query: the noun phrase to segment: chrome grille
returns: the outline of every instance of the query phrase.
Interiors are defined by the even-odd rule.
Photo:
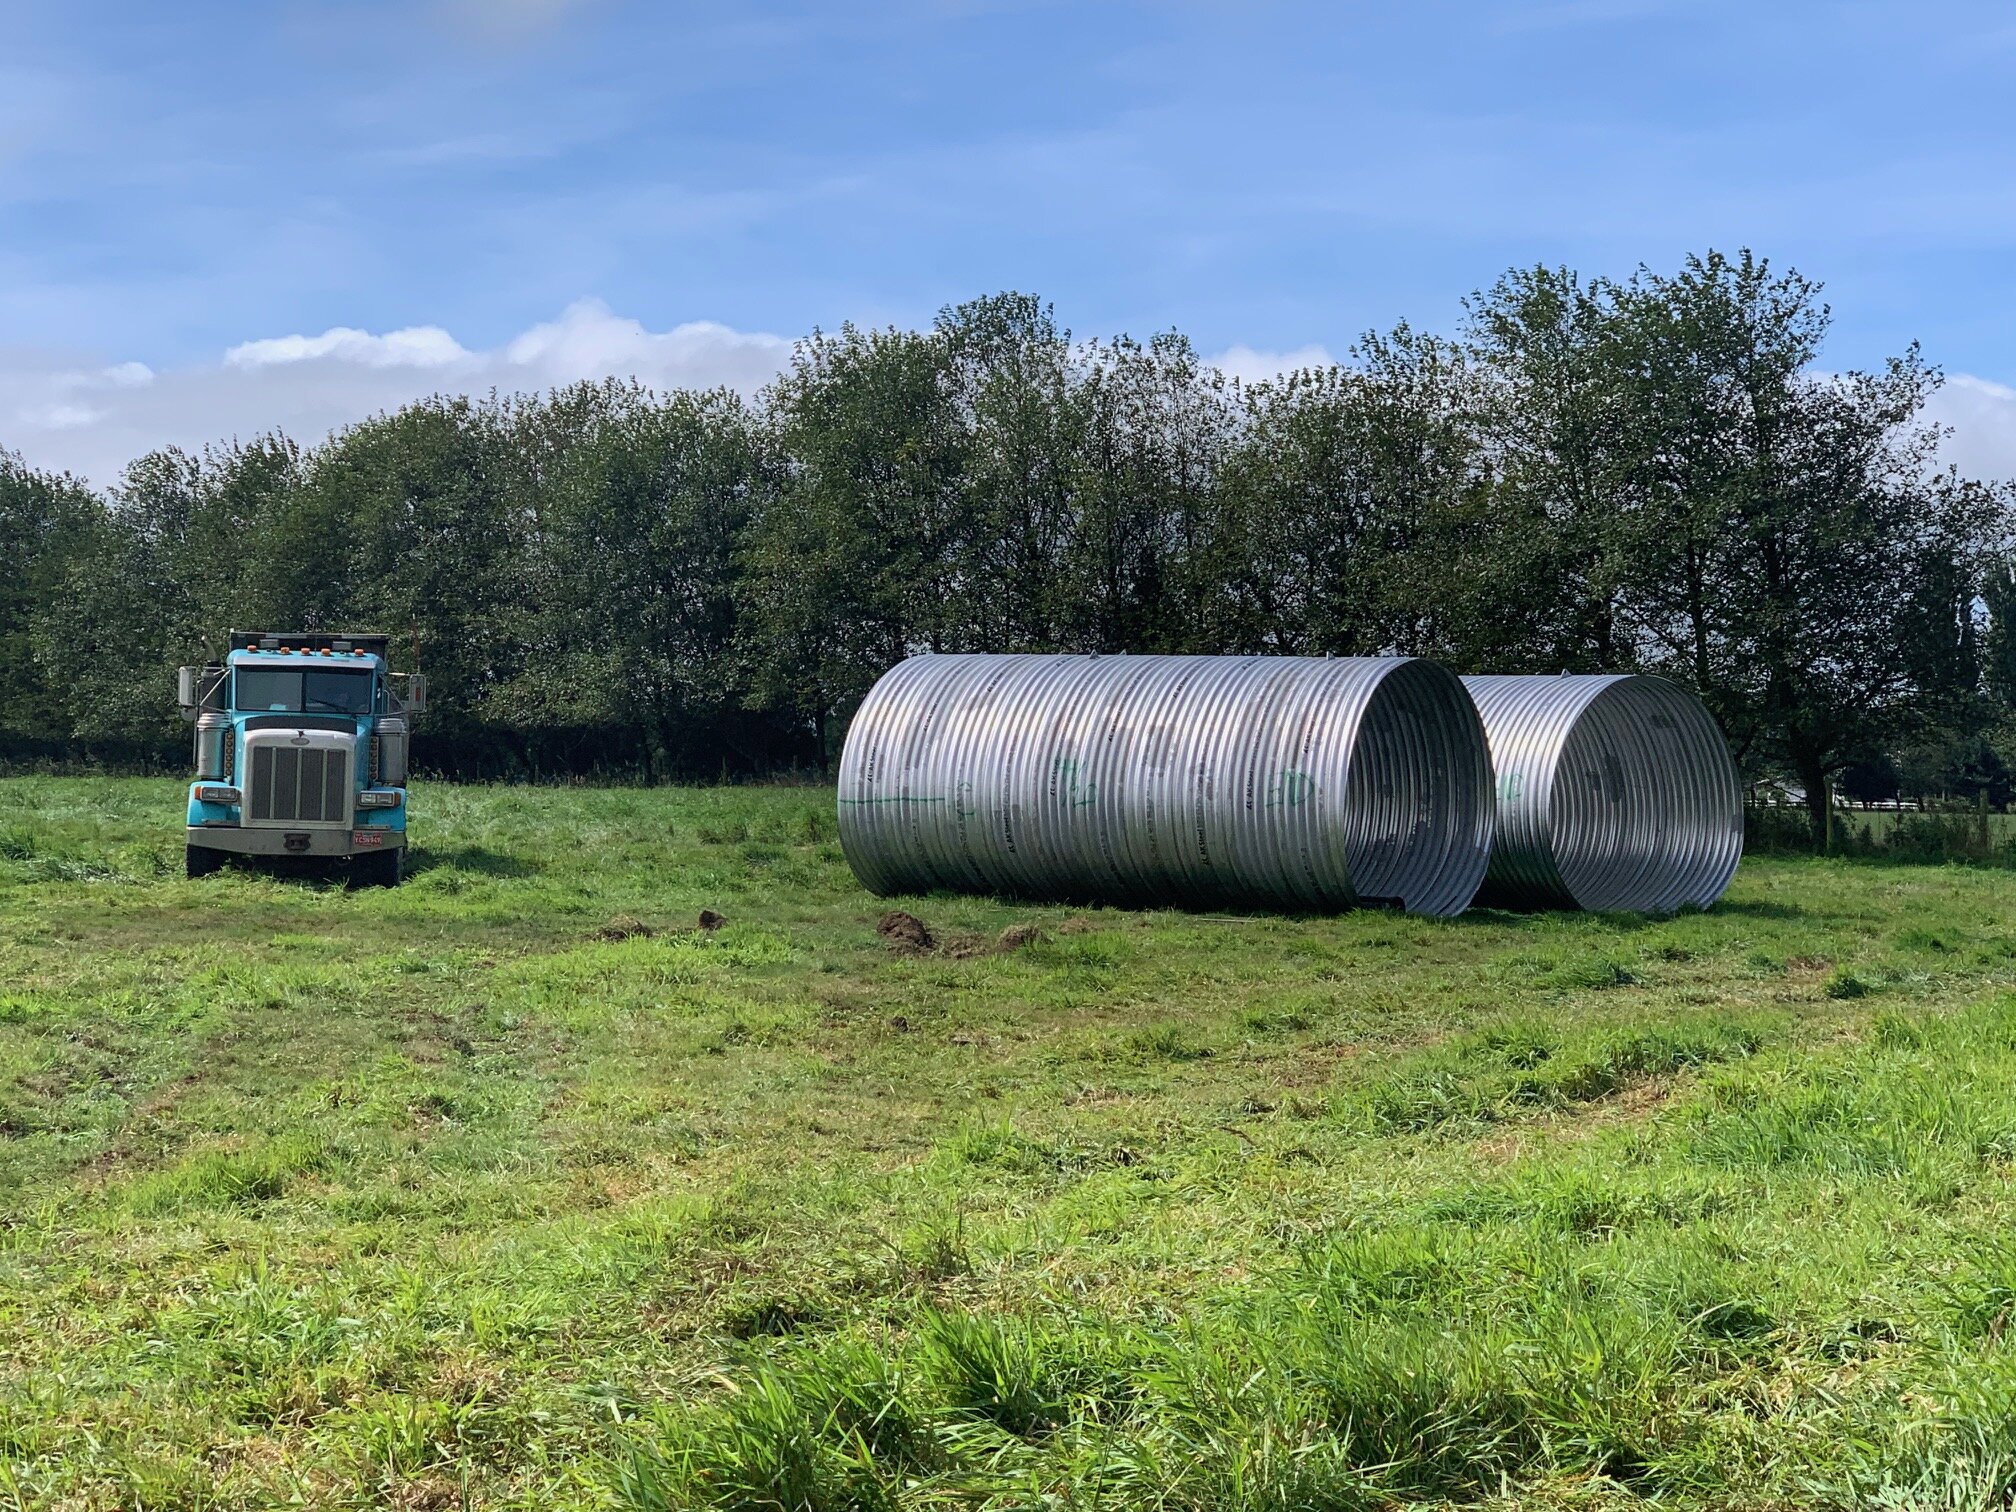
[[[307,749],[261,745],[253,751],[249,798],[251,822],[348,824],[350,789],[347,752],[336,749]]]

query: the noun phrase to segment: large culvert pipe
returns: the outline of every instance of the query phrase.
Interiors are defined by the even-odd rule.
[[[1484,873],[1494,819],[1488,753],[1474,708],[1456,675],[1430,660],[1195,656],[927,655],[901,662],[873,686],[848,729],[839,775],[839,833],[847,861],[866,888],[883,895],[945,889],[1051,900],[1328,910],[1377,901],[1432,915],[1453,915],[1467,906]]]
[[[1497,779],[1498,821],[1488,872],[1478,903],[1523,908],[1559,907],[1664,913],[1685,905],[1707,907],[1723,894],[1740,860],[1743,835],[1742,787],[1725,740],[1713,718],[1693,694],[1657,676],[1483,676],[1464,679],[1486,728]]]

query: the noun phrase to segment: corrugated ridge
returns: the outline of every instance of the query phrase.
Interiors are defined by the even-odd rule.
[[[909,658],[876,682],[851,723],[840,765],[839,815],[843,851],[863,885],[882,895],[943,889],[1052,899],[1327,910],[1384,898],[1429,915],[1458,913],[1476,892],[1489,850],[1493,808],[1483,728],[1458,678],[1434,662],[1405,658],[939,655]]]
[[[1508,907],[1668,912],[1684,905],[1707,907],[1723,894],[1741,858],[1742,786],[1721,731],[1698,697],[1665,679],[1641,675],[1483,676],[1464,679],[1486,729],[1497,781],[1498,823],[1490,864],[1478,901]]]

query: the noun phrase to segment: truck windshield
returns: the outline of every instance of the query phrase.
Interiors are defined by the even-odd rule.
[[[239,667],[236,672],[234,707],[241,712],[333,713],[347,715],[368,715],[372,710],[372,674],[363,671],[307,670]]]

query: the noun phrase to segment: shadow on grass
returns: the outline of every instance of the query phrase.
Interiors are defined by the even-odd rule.
[[[1744,899],[1724,899],[1705,912],[1753,918],[1791,921],[1808,918],[1808,911],[1796,905],[1779,902]]]
[[[501,878],[523,878],[539,874],[544,868],[538,863],[475,846],[416,846],[409,848],[406,861],[406,875],[415,876],[439,868]]]
[[[1563,910],[1525,910],[1486,905],[1472,905],[1459,915],[1442,919],[1436,922],[1456,927],[1529,928]]]
[[[1590,911],[1569,907],[1516,908],[1474,904],[1457,915],[1444,916],[1410,913],[1395,899],[1365,898],[1355,905],[1326,910],[1304,910],[1237,899],[1211,901],[1194,897],[1183,900],[1024,896],[1003,892],[964,894],[943,889],[921,894],[891,895],[873,900],[880,906],[928,911],[936,907],[981,901],[1001,907],[1056,907],[1076,909],[1093,917],[1122,921],[1148,913],[1167,913],[1189,922],[1238,924],[1242,923],[1321,924],[1354,917],[1381,916],[1460,929],[1482,928],[1530,931],[1549,922],[1567,919],[1587,921],[1611,933],[1636,933],[1694,915],[1727,912],[1762,918],[1800,919],[1808,916],[1804,909],[1777,903],[1719,901],[1708,910],[1686,904],[1672,912]]]
[[[544,868],[538,863],[475,846],[417,847],[407,849],[403,875],[409,879],[437,869],[504,878],[523,878],[539,874]],[[227,869],[298,882],[318,890],[341,889],[352,881],[349,862],[339,858],[279,855],[255,857],[233,856],[225,862]]]
[[[1718,903],[1712,911],[1686,906],[1671,912],[1596,911],[1565,907],[1536,907],[1527,909],[1488,905],[1473,906],[1460,915],[1437,921],[1453,927],[1487,927],[1531,930],[1541,924],[1563,920],[1586,921],[1588,928],[1614,934],[1629,934],[1664,926],[1676,919],[1711,911],[1719,912],[1729,905]]]
[[[257,856],[232,854],[224,860],[224,872],[252,875],[303,884],[316,890],[340,889],[348,882],[348,867],[342,860],[325,857],[287,855]]]

